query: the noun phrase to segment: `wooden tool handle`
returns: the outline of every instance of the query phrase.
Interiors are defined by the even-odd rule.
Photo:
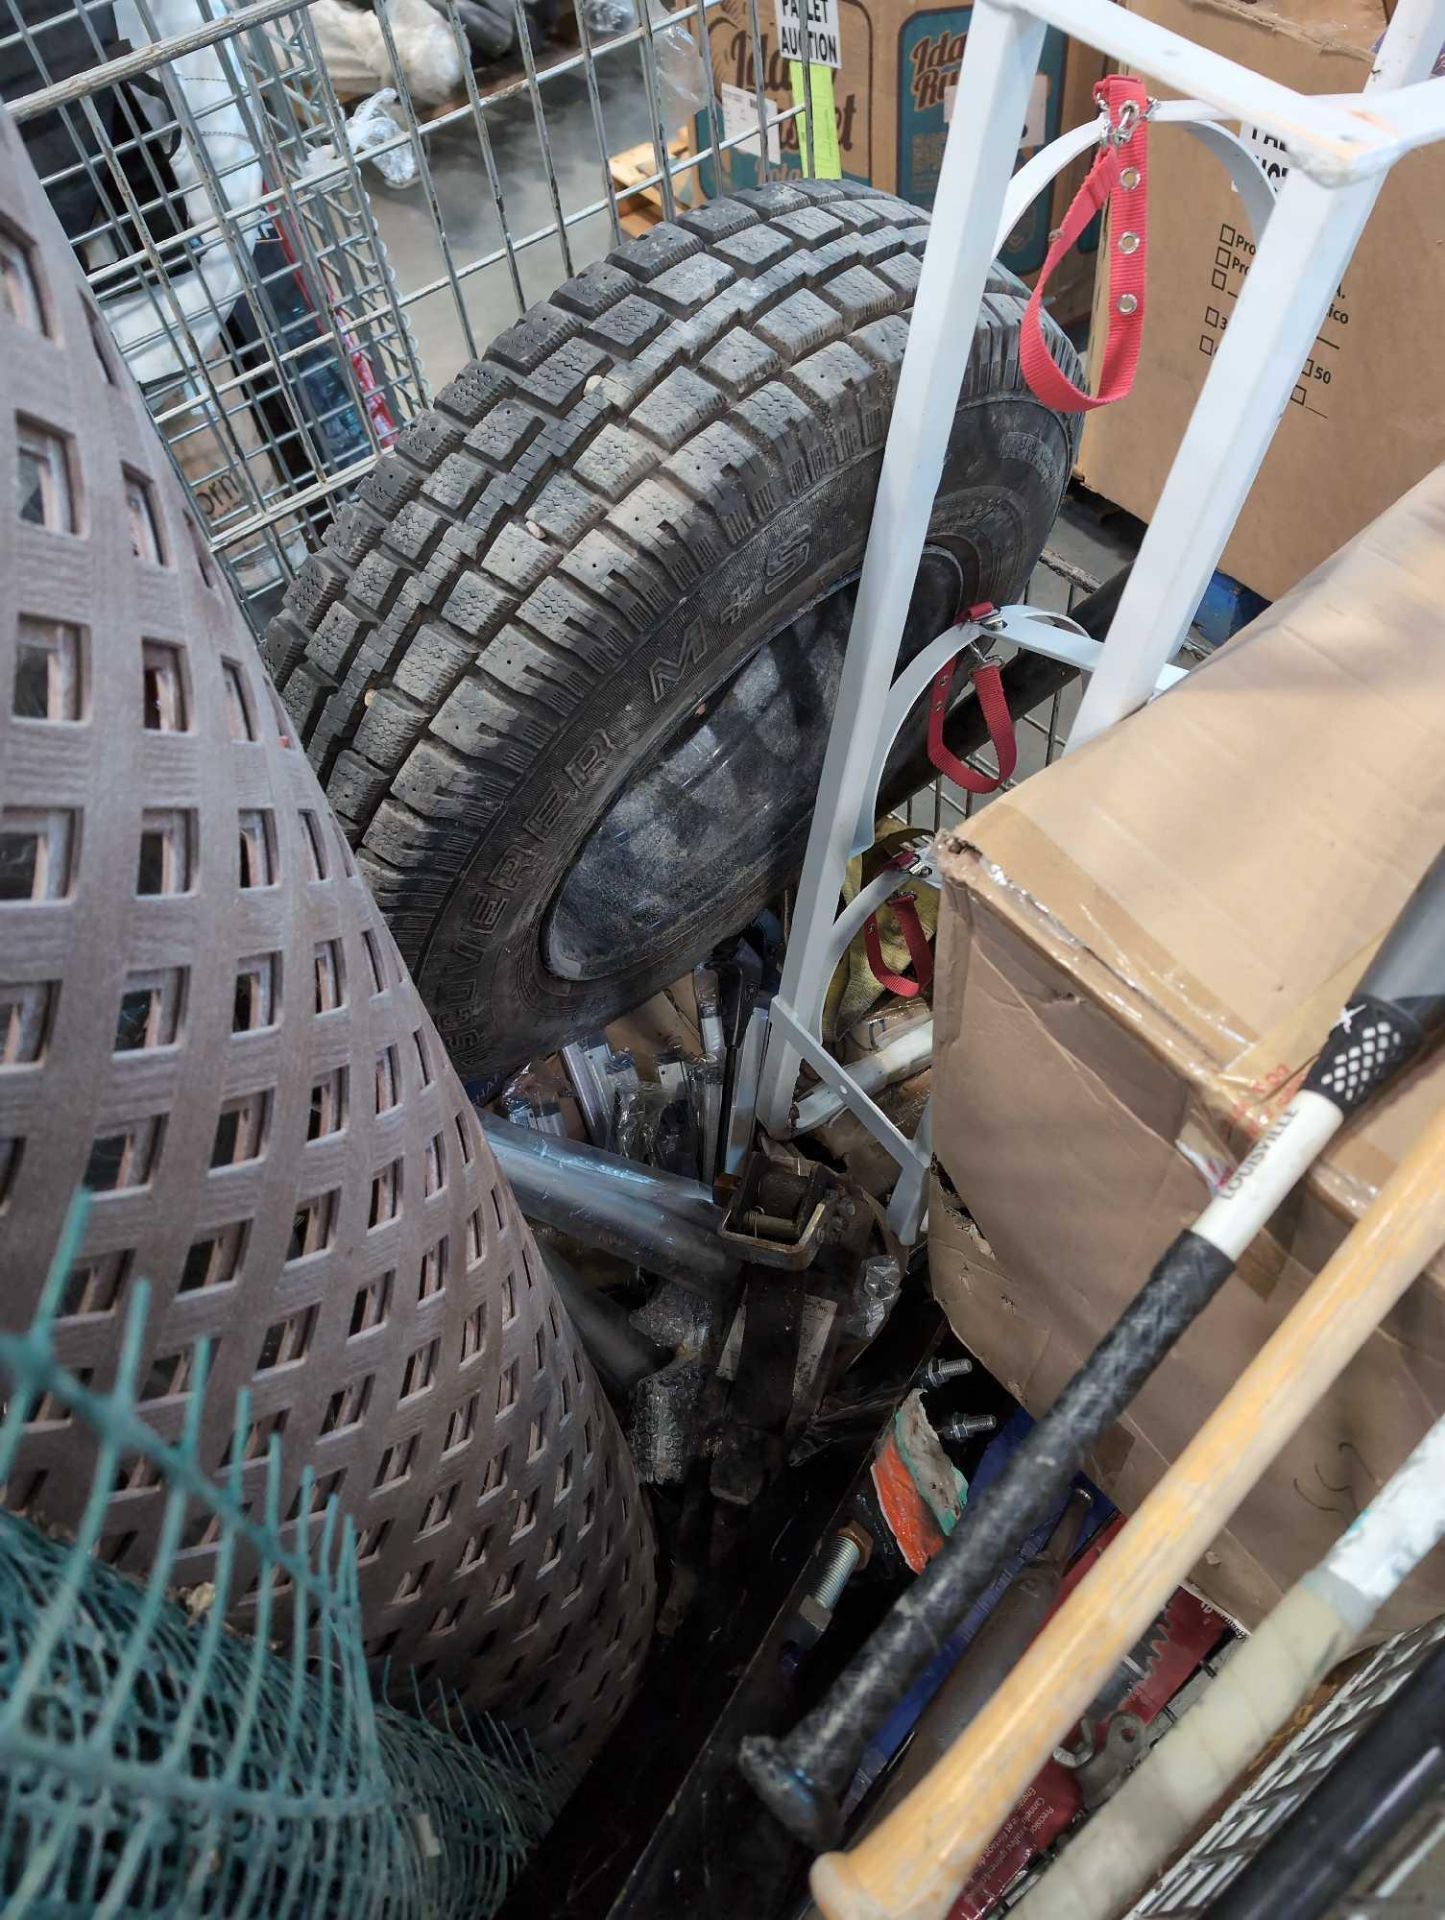
[[[824,1855],[813,1864],[812,1891],[825,1920],[943,1920],[956,1893],[1040,1767],[1233,1513],[1249,1489],[1445,1240],[1445,1112],[1444,1108],[1430,1123],[1351,1234],[1092,1571],[1029,1649],[983,1711],[908,1798],[850,1853]]]

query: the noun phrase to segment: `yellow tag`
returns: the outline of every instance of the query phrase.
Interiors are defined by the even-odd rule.
[[[842,176],[832,69],[824,65],[810,64],[806,85],[802,62],[789,62],[790,85],[795,104],[804,110],[798,115],[799,148],[804,174],[808,171],[807,105],[810,91],[816,125],[813,134],[813,177],[823,180],[840,180]]]

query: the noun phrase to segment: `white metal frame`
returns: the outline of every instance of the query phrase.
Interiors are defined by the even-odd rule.
[[[898,651],[988,272],[1002,238],[1061,169],[1098,140],[1101,123],[1072,130],[1012,175],[1016,137],[1049,25],[1187,96],[1152,108],[1155,125],[1182,124],[1228,166],[1257,241],[1254,260],[1185,432],[1105,642],[1092,642],[1056,616],[1010,607],[989,629],[1018,645],[1075,660],[1092,675],[1068,744],[1071,751],[1177,679],[1168,664],[1181,645],[1390,167],[1412,149],[1445,137],[1445,80],[1426,79],[1445,40],[1445,0],[1400,0],[1364,94],[1304,96],[1107,0],[975,0],[965,52],[780,990],[774,1001],[757,1111],[765,1128],[786,1137],[802,1059],[900,1163],[890,1222],[906,1244],[922,1230],[931,1135],[928,1117],[910,1142],[821,1042],[823,999],[837,961],[870,912],[911,879],[934,877],[929,862],[883,874],[837,914],[848,857],[871,839],[879,771],[907,711],[942,662],[983,631],[958,628],[934,643],[893,687]],[[1277,199],[1248,147],[1222,121],[1257,127],[1284,142],[1291,166]]]

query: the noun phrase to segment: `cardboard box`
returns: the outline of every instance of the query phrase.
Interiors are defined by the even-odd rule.
[[[1439,215],[1445,203],[1445,148],[1412,153],[1390,174],[1222,559],[1223,570],[1271,599],[1289,589],[1445,457],[1445,388],[1419,371],[1429,363],[1445,298],[1445,254]],[[1157,130],[1151,138],[1151,233],[1143,352],[1132,396],[1088,416],[1079,461],[1085,483],[1145,520],[1151,515],[1186,423],[1236,302],[1253,250],[1239,199],[1221,166],[1193,138],[1179,130]],[[1363,86],[1387,12],[1374,0],[1279,0],[1247,7],[1218,0],[1122,0],[1132,9],[1278,81],[1307,93],[1354,93]],[[1261,135],[1255,141],[1277,180],[1287,168],[1287,155]],[[1095,339],[1103,323],[1104,275],[1095,288]]]
[[[1445,467],[1170,694],[995,802],[941,844],[943,881],[934,1083],[936,1156],[977,1230],[942,1195],[930,1218],[935,1288],[959,1335],[1032,1411],[1045,1408],[1142,1284],[1157,1257],[1288,1098],[1390,922],[1445,838],[1445,678],[1438,619],[1445,588]],[[1249,1626],[1323,1553],[1445,1407],[1445,1261],[1414,1285],[1249,1497],[1193,1577],[1205,1597]],[[1445,1055],[1438,1053],[1339,1139],[1102,1446],[1092,1468],[1125,1510],[1133,1509],[1295,1303],[1445,1095]],[[1435,1553],[1386,1612],[1389,1629],[1445,1609],[1445,1553]]]
[[[841,65],[834,77],[835,113],[843,174],[930,208],[935,195],[971,7],[913,5],[907,0],[837,0]],[[1020,164],[1061,132],[1095,115],[1091,89],[1104,70],[1102,57],[1049,30],[1019,151]],[[726,0],[708,13],[709,44],[725,137],[758,127],[749,0]],[[1004,264],[1026,279],[1036,274],[1046,253],[1049,233],[1059,222],[1087,167],[1083,160],[1069,167],[1049,198],[1039,199],[1019,223],[1001,255]],[[1066,325],[1088,314],[1096,237],[1060,267],[1050,286],[1049,309]],[[787,63],[779,50],[774,0],[759,0],[766,98],[780,112],[794,105]],[[791,172],[803,172],[798,119],[770,127],[769,161]],[[750,145],[730,149],[724,155],[724,192],[757,184],[757,136]],[[708,143],[704,122],[698,145]]]

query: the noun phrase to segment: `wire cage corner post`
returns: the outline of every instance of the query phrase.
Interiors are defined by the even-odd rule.
[[[1010,180],[1014,149],[1004,130],[1018,126],[1047,24],[1190,97],[1151,106],[1151,119],[1185,126],[1227,165],[1256,233],[1257,250],[1228,333],[1213,361],[1104,643],[1085,641],[1076,661],[1093,673],[1067,745],[1074,748],[1172,683],[1171,665],[1272,438],[1305,358],[1391,165],[1415,147],[1445,138],[1445,83],[1425,80],[1445,39],[1445,0],[1402,0],[1387,31],[1364,98],[1303,96],[1106,0],[979,0],[971,21],[780,991],[773,1001],[758,1113],[768,1131],[785,1138],[801,1060],[814,1069],[901,1166],[889,1221],[907,1244],[923,1227],[928,1132],[910,1143],[821,1043],[822,997],[859,903],[836,913],[846,865],[876,794],[876,772],[907,707],[889,696],[907,611],[993,246],[1030,200],[1106,127],[1077,129],[1053,143]],[[1221,121],[1256,124],[1283,141],[1292,161],[1277,202],[1250,150]],[[1019,647],[1058,655],[1060,623],[1022,607],[1007,609],[1002,634]],[[979,635],[972,625],[946,636],[917,663],[920,676]],[[911,878],[897,868],[867,890],[870,912]],[[910,877],[933,877],[926,861]]]

